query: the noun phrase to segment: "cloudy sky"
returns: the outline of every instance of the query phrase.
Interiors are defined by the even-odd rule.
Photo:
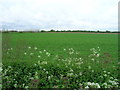
[[[92,30],[117,30],[118,28],[118,1],[120,0],[0,0],[0,29],[4,28],[9,29],[44,29],[48,30],[53,29],[57,30],[62,29],[67,29]]]

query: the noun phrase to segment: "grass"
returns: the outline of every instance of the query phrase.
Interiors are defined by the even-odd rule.
[[[15,48],[15,52],[18,54],[23,51],[25,50],[23,49],[29,46],[33,47],[37,47],[42,50],[47,50],[53,54],[61,54],[59,55],[64,56],[64,53],[62,52],[63,48],[73,48],[78,51],[79,51],[82,56],[84,57],[88,56],[90,52],[89,51],[90,48],[94,48],[99,46],[102,50],[101,52],[104,53],[109,53],[114,60],[118,59],[117,58],[118,44],[118,36],[113,34],[86,34],[68,33],[70,34],[62,33],[30,33],[21,33],[23,34],[15,33],[11,33],[11,34],[3,35],[3,45],[5,41],[6,45],[7,44],[5,48]],[[25,59],[21,56],[17,56],[16,60],[17,59],[18,60],[22,58],[22,60]],[[7,61],[7,60],[5,61],[6,63]],[[4,60],[2,61],[4,62]],[[5,39],[7,40],[4,40]],[[9,58],[8,59],[9,61]]]
[[[118,77],[116,73],[119,71],[117,71],[118,59],[118,35],[116,34],[91,34],[69,33],[4,33],[3,36],[3,76],[7,76],[3,79],[3,85],[5,89],[5,87],[20,88],[26,88],[30,87],[41,88],[88,88],[86,87],[93,88],[113,88],[118,87]],[[9,80],[10,82],[11,83],[6,84]],[[30,85],[34,83],[36,84],[34,85]],[[17,79],[19,78],[17,77],[23,77],[21,78]],[[18,72],[15,71],[18,70]],[[27,77],[28,79],[25,78]],[[25,81],[23,82],[20,81]]]

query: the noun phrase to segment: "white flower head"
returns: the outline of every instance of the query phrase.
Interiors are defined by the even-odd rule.
[[[37,50],[37,47],[34,47],[35,50]]]
[[[42,53],[42,51],[39,51],[39,53]]]
[[[38,58],[42,57],[40,56],[39,54]]]
[[[29,49],[31,49],[30,45],[28,48]]]
[[[110,74],[110,72],[107,73]]]
[[[46,52],[46,56],[47,55],[50,53]]]
[[[91,66],[88,66],[88,69],[91,69]]]
[[[48,74],[48,71],[46,71],[46,74]]]
[[[24,54],[25,55],[27,55],[26,51]]]
[[[66,51],[65,47],[63,50]]]
[[[1,73],[3,69],[1,68],[3,67],[0,67],[0,71]]]
[[[37,66],[37,64],[34,64],[34,66]]]
[[[30,53],[30,55],[33,55],[33,53]]]
[[[84,87],[87,88],[89,88],[89,86]]]
[[[105,78],[107,75],[108,74],[104,74]]]
[[[49,81],[51,77],[49,75],[48,77]]]
[[[46,52],[46,50],[42,50],[45,52]]]
[[[82,73],[82,72],[80,72],[79,74],[81,77]]]
[[[70,72],[73,72],[73,69],[70,68]]]
[[[99,57],[100,55],[101,54],[97,54],[96,57]]]
[[[25,88],[30,88],[27,86],[25,86]]]
[[[105,73],[106,73],[106,71],[102,71]]]
[[[91,71],[94,72],[94,70]]]
[[[47,61],[44,61],[40,64],[47,64]]]
[[[91,60],[94,61],[96,59],[92,58]]]
[[[87,82],[87,85],[92,85],[92,83],[91,82]]]

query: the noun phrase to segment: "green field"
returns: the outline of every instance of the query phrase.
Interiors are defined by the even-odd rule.
[[[118,87],[118,74],[117,76],[118,68],[117,69],[118,61],[118,35],[116,34],[91,34],[71,33],[3,33],[3,61],[2,59],[3,67],[3,76],[5,76],[3,79],[3,87],[6,88],[60,88],[113,88]]]

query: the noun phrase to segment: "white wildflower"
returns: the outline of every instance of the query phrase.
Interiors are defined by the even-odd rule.
[[[43,61],[43,62],[40,63],[42,64],[47,64],[47,61]]]
[[[105,73],[106,73],[106,71],[102,71]]]
[[[108,74],[104,74],[105,78],[107,75]]]
[[[89,86],[84,87],[87,88],[89,88]]]
[[[30,45],[28,48],[29,49],[31,49]]]
[[[39,53],[42,53],[42,51],[39,51]]]
[[[73,69],[70,68],[70,72],[73,72]]]
[[[35,72],[35,79],[36,79],[40,78],[38,76],[38,72]]]
[[[49,75],[48,77],[49,81],[51,77]]]
[[[73,76],[73,73],[67,73],[67,76],[71,76],[69,77]]]
[[[81,77],[82,73],[82,72],[80,72],[79,74]]]
[[[15,89],[17,86],[17,84],[14,84]]]
[[[48,52],[45,53],[47,54],[45,55],[50,56],[50,53]]]
[[[92,85],[92,83],[91,82],[87,82],[87,85]]]
[[[3,69],[1,68],[3,67],[0,67],[0,71],[1,73]]]
[[[38,61],[38,64],[40,64],[40,61]]]
[[[25,86],[25,88],[30,88],[27,86]]]
[[[46,50],[42,50],[45,52],[46,52]]]
[[[113,79],[113,77],[110,77],[110,79]]]
[[[8,68],[13,68],[10,66],[8,66]]]
[[[24,54],[25,55],[27,55],[26,51]]]
[[[42,57],[40,56],[39,54],[38,58]]]
[[[97,88],[100,88],[100,86],[97,82],[96,84]]]
[[[88,66],[88,69],[91,69],[91,66]]]
[[[64,50],[65,51],[66,51],[65,47]]]
[[[35,50],[37,50],[37,47],[34,47]]]
[[[92,58],[91,60],[94,61],[96,59]]]
[[[110,74],[110,72],[107,73]]]
[[[34,66],[37,66],[37,64],[34,64]]]
[[[46,74],[48,74],[48,71],[46,71]]]
[[[33,53],[30,53],[30,55],[33,55]]]
[[[94,70],[91,71],[94,72]]]
[[[76,54],[79,54],[77,51]]]
[[[45,71],[47,69],[44,68],[43,70]]]
[[[96,57],[99,57],[100,54],[97,54]]]

